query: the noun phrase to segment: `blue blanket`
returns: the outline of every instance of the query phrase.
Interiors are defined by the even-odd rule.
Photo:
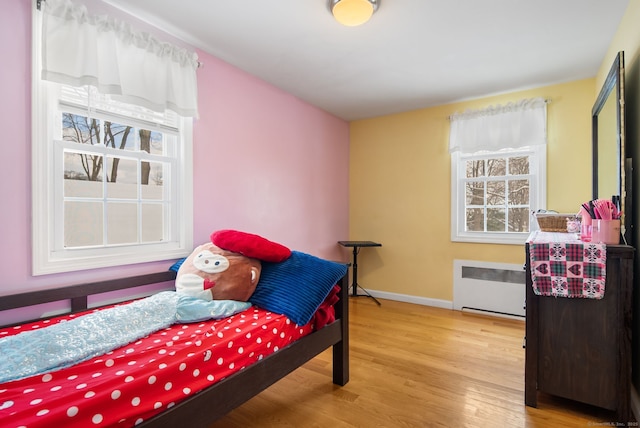
[[[134,302],[90,313],[67,321],[0,339],[0,383],[67,367],[118,348],[178,322],[192,322],[207,319],[217,319],[232,315],[250,307],[250,303],[225,300],[215,301],[205,301],[188,296],[180,295],[173,291],[165,291]]]

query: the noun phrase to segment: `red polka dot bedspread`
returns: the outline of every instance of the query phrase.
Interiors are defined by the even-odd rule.
[[[0,424],[3,428],[26,427],[80,427],[133,426],[177,404],[189,396],[254,363],[313,331],[314,320],[304,326],[299,326],[283,315],[272,313],[254,306],[229,318],[186,324],[175,324],[135,342],[68,368],[0,384]],[[0,330],[0,338],[70,319],[73,314],[52,319]],[[321,309],[327,323],[327,307]]]

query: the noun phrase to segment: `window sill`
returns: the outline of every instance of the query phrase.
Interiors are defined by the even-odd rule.
[[[492,233],[494,234],[486,233],[477,234],[468,234],[452,236],[451,238],[451,242],[471,243],[492,244],[515,245],[523,246],[525,242],[529,235],[529,233],[518,233],[510,234]]]

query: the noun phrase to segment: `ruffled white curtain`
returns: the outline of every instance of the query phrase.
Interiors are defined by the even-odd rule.
[[[507,148],[516,148],[546,144],[546,122],[547,116],[546,101],[542,98],[523,99],[516,103],[509,103],[505,105],[491,106],[485,109],[453,114],[450,118],[450,152],[474,153],[480,151],[496,151]]]
[[[148,33],[135,31],[128,24],[107,16],[91,16],[85,6],[73,4],[70,0],[47,0],[42,3],[43,17],[43,36],[42,79],[75,86],[93,85],[102,93],[117,96],[118,100],[142,106],[160,112],[170,109],[183,116],[197,118],[197,90],[196,71],[198,67],[197,55],[182,48],[158,40]]]

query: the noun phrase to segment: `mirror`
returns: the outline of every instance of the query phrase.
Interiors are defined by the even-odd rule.
[[[620,210],[622,211],[621,224],[621,231],[623,238],[623,242],[629,242],[629,236],[630,228],[627,222],[632,218],[626,210],[631,207],[626,202],[625,175],[625,138],[624,63],[624,51],[617,54],[601,90],[592,109],[593,185],[593,199],[612,199],[612,197],[619,197]]]

